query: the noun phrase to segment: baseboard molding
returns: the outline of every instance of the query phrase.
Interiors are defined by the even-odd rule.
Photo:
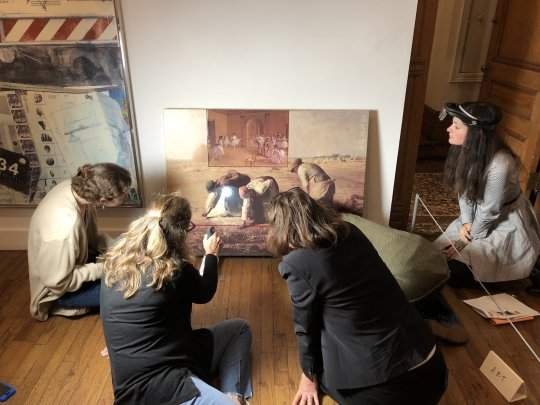
[[[2,238],[0,242],[0,250],[27,250],[27,236],[28,234],[27,229],[5,229],[1,230]]]

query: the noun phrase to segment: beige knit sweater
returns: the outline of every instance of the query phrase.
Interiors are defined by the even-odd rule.
[[[94,263],[87,263],[89,255],[96,255],[99,249],[106,247],[106,237],[98,235],[96,222],[95,209],[89,206],[80,209],[71,190],[71,181],[67,180],[59,184],[49,192],[36,209],[31,219],[28,237],[28,258],[30,285],[30,312],[33,317],[42,321],[47,319],[51,311],[52,303],[66,293],[78,290],[83,282],[96,280],[101,277],[102,265]],[[72,309],[55,309],[54,314],[66,316],[74,316],[82,314],[86,310]]]

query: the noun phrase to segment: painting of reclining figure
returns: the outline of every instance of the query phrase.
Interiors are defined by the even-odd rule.
[[[365,110],[242,110],[166,109],[164,113],[164,130],[167,164],[167,191],[180,191],[192,204],[192,220],[196,227],[190,234],[190,245],[194,254],[202,254],[200,241],[209,226],[214,226],[224,240],[223,256],[257,256],[268,255],[265,245],[267,229],[267,210],[272,197],[279,192],[295,187],[301,187],[318,201],[332,205],[339,211],[362,214],[364,202],[364,190],[369,111]]]

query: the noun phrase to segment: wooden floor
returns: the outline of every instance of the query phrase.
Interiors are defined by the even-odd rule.
[[[104,346],[101,322],[97,316],[88,316],[77,320],[55,317],[46,322],[35,321],[28,314],[29,290],[28,286],[26,257],[24,252],[0,252],[0,381],[14,385],[18,392],[9,400],[8,404],[111,404],[113,400],[110,371],[108,360],[100,357],[99,352]],[[292,328],[290,307],[286,286],[276,271],[276,261],[272,259],[223,259],[218,293],[208,305],[195,307],[194,320],[196,326],[209,325],[224,319],[239,317],[249,320],[253,333],[253,361],[254,405],[271,405],[290,404],[295,392],[299,373],[295,338]],[[503,398],[477,370],[490,349],[495,351],[521,375],[527,383],[529,398],[518,404],[540,404],[540,366],[509,326],[492,326],[466,307],[459,299],[480,294],[470,290],[459,291],[458,296],[451,290],[445,290],[445,295],[460,317],[471,336],[469,343],[461,347],[442,346],[450,372],[449,387],[441,403],[445,405],[468,404],[507,404]],[[540,319],[517,325],[524,336],[540,351]],[[529,297],[523,290],[523,285],[518,285],[513,292],[522,300],[536,309],[540,309],[540,298]],[[326,398],[323,404],[328,405],[335,403]]]

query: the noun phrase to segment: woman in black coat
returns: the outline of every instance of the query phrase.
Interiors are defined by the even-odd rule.
[[[243,404],[252,395],[250,369],[251,331],[244,320],[227,320],[208,328],[192,329],[191,321],[192,303],[203,304],[209,302],[216,292],[218,281],[218,255],[221,243],[217,233],[203,239],[205,255],[199,270],[190,263],[186,243],[187,233],[193,229],[190,206],[187,200],[174,193],[156,198],[151,209],[147,214],[133,222],[105,257],[101,291],[101,317],[111,365],[115,404],[226,405]],[[215,374],[219,374],[219,390],[209,384]]]
[[[318,404],[318,389],[342,404],[436,404],[446,389],[447,370],[442,356],[427,325],[406,299],[398,284],[370,242],[357,228],[345,222],[330,208],[317,202],[298,187],[279,194],[272,201],[269,215],[270,229],[268,237],[268,247],[274,254],[283,256],[278,271],[287,282],[293,307],[295,331],[297,335],[302,373],[298,390],[292,405]]]

